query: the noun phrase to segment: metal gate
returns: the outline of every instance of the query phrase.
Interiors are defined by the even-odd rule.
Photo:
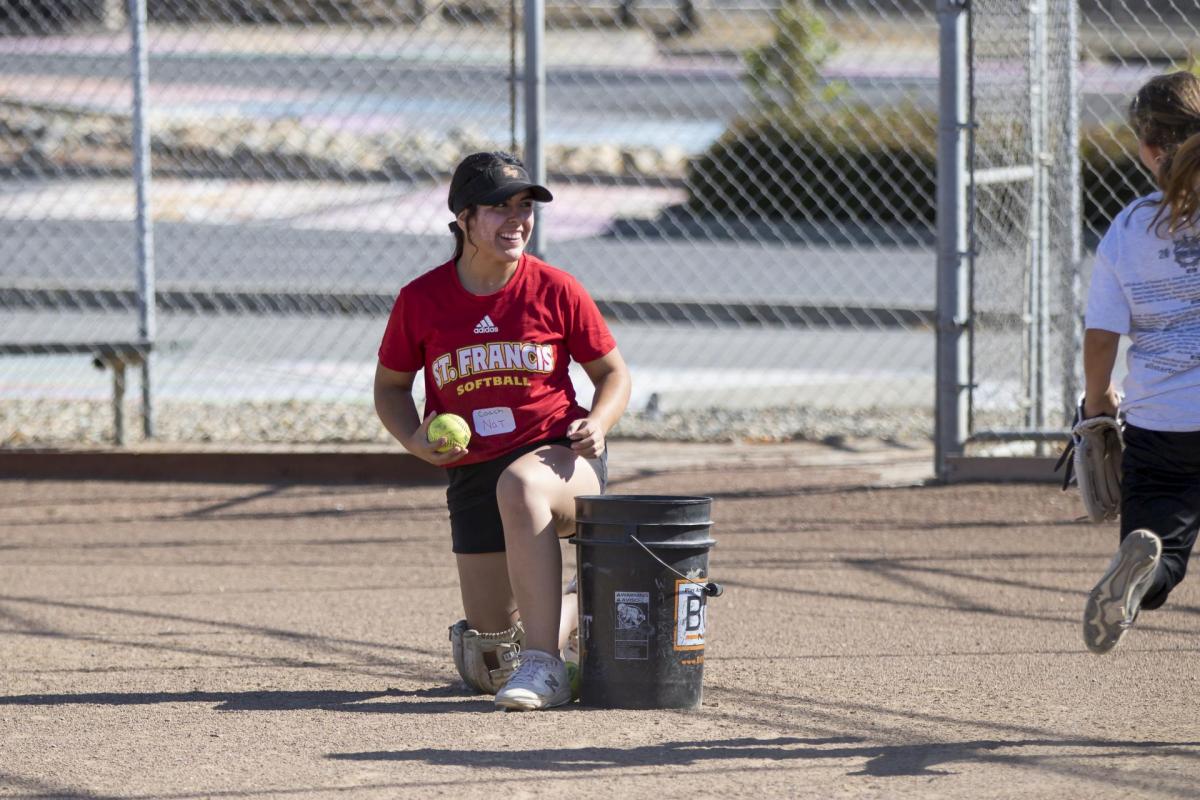
[[[1014,462],[996,456],[1043,456],[1048,442],[1061,440],[1081,384],[1078,365],[1082,331],[1080,290],[1081,232],[1077,71],[1078,35],[1077,4],[1034,0],[941,0],[939,7],[941,63],[941,121],[939,131],[939,212],[936,460],[939,478],[1002,477]]]

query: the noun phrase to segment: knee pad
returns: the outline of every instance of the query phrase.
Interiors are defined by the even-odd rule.
[[[449,637],[452,647],[454,663],[462,679],[468,686],[481,693],[494,694],[501,689],[518,665],[519,655],[524,646],[525,630],[519,621],[507,630],[495,633],[482,633],[469,627],[464,618],[449,628]]]

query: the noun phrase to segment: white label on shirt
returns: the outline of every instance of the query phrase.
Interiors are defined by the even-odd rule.
[[[492,407],[494,408],[477,409],[472,412],[475,431],[481,436],[487,436],[498,435],[514,431],[516,426],[512,410],[507,407]]]

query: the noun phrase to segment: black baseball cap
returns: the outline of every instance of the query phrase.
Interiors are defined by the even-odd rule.
[[[548,189],[533,182],[523,164],[516,158],[500,152],[481,152],[469,155],[463,159],[455,169],[450,186],[448,200],[449,209],[457,216],[463,209],[473,205],[488,205],[503,202],[513,195],[525,190],[531,190],[533,199],[539,202],[549,202],[554,198]]]

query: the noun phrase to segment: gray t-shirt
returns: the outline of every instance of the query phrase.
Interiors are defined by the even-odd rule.
[[[1100,244],[1092,274],[1085,327],[1129,335],[1131,343],[1127,353],[1128,373],[1124,382],[1121,408],[1129,424],[1157,431],[1200,431],[1200,229],[1193,228],[1166,238],[1160,237],[1152,224],[1161,195],[1157,193],[1130,204],[1116,217]]]

